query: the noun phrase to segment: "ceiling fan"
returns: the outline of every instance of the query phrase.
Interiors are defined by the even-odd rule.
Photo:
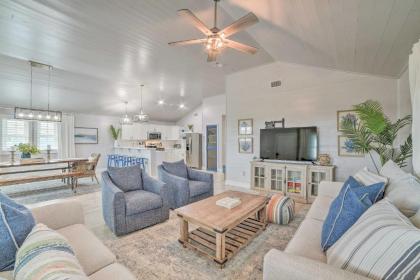
[[[221,30],[217,26],[217,3],[221,0],[214,0],[215,3],[214,8],[214,27],[210,29],[197,17],[188,9],[182,9],[178,11],[178,14],[189,20],[196,28],[206,35],[206,38],[177,41],[168,43],[170,46],[181,46],[197,44],[205,44],[208,55],[207,61],[210,62],[216,61],[217,56],[224,48],[228,47],[249,54],[254,54],[257,52],[257,48],[250,46],[228,39],[232,35],[239,32],[252,25],[258,22],[258,19],[255,14],[251,12],[234,22],[230,25]]]

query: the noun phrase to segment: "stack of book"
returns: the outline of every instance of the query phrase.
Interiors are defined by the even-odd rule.
[[[239,198],[235,197],[226,197],[221,199],[217,201],[216,200],[216,205],[227,208],[227,209],[231,209],[241,204],[241,200]]]

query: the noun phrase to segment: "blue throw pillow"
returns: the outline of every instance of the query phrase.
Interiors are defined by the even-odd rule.
[[[355,179],[354,177],[350,176],[343,185],[350,185],[350,187],[358,196],[360,198],[367,194],[369,198],[372,203],[373,204],[382,199],[384,194],[385,184],[386,183],[382,182],[377,183],[367,186],[364,185]]]
[[[0,192],[0,267],[0,271],[12,270],[15,262],[15,257],[17,250],[22,244],[36,223],[31,212],[26,207],[15,202],[5,195]]]
[[[367,193],[360,195],[353,191],[352,184],[348,183],[344,184],[338,196],[332,202],[327,216],[323,225],[321,239],[321,246],[324,252],[335,243],[358,219],[372,204],[371,200],[369,198]]]

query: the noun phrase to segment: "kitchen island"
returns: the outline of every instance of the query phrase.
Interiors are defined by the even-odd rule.
[[[168,148],[162,149],[139,147],[121,146],[123,147],[114,147],[114,153],[117,154],[136,157],[139,157],[147,159],[146,171],[152,176],[157,176],[157,166],[161,164],[164,160],[170,162],[177,161],[183,159],[185,160],[185,153],[184,149],[179,148]]]

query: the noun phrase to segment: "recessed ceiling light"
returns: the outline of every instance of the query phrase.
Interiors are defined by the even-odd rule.
[[[165,104],[164,103],[164,101],[165,100],[162,99],[158,100],[158,104],[161,105]]]
[[[184,103],[180,103],[182,104],[179,104],[179,108],[181,109],[185,108],[185,104]]]

